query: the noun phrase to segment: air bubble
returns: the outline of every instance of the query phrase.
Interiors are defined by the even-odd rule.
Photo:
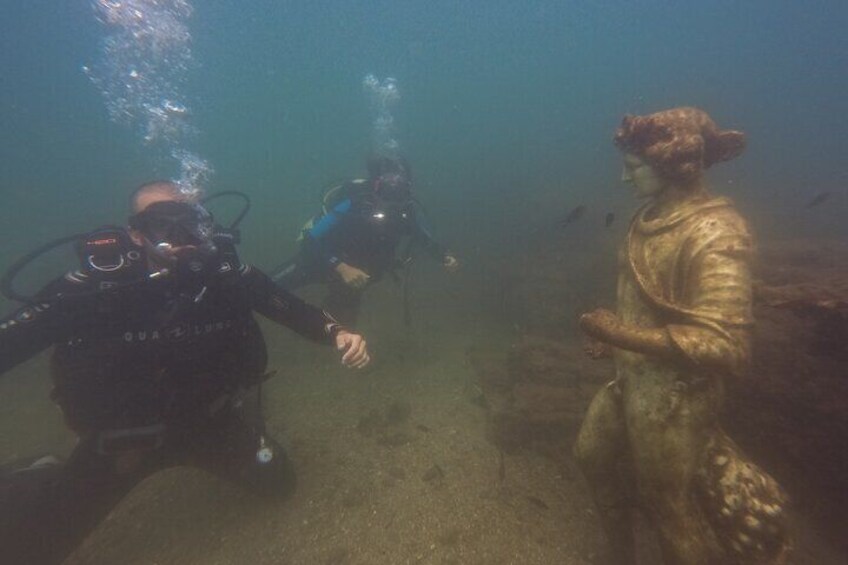
[[[374,117],[372,127],[373,142],[375,150],[383,154],[392,155],[398,152],[400,145],[395,136],[393,109],[400,100],[400,92],[396,78],[386,77],[382,82],[374,74],[368,74],[363,80],[363,88],[369,96]]]
[[[183,87],[194,64],[191,48],[191,35],[187,22],[194,10],[189,0],[93,0],[92,4],[99,21],[103,23],[108,32],[101,42],[101,57],[97,64],[83,67],[83,71],[100,90],[111,119],[115,122],[132,128],[138,132],[141,141],[156,152],[158,158],[166,161],[177,160],[173,166],[179,170],[178,183],[186,190],[199,192],[214,170],[207,162],[187,149],[198,132],[190,121],[191,113]]]

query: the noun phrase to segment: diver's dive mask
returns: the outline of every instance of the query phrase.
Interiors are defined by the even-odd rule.
[[[408,208],[412,200],[411,183],[407,177],[401,174],[393,173],[386,173],[375,179],[373,185],[375,198],[369,211],[371,222],[379,226],[392,225],[407,218]]]
[[[144,236],[146,245],[155,256],[168,262],[202,262],[217,251],[213,242],[214,226],[212,217],[207,210],[198,204],[179,201],[160,201],[150,205],[142,211],[130,217],[129,223],[131,228],[138,231]],[[193,270],[199,270],[196,265]]]

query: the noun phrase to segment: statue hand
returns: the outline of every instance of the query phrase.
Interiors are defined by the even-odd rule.
[[[594,339],[589,338],[583,346],[583,352],[590,358],[594,360],[611,358],[613,353],[610,344]]]
[[[599,308],[589,313],[583,314],[580,319],[580,326],[583,331],[591,337],[602,342],[609,342],[612,336],[616,334],[622,324],[618,317],[610,311],[602,308]]]

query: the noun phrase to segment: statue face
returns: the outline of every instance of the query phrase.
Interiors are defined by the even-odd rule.
[[[638,198],[649,198],[658,196],[666,188],[667,184],[646,161],[635,155],[629,153],[625,153],[624,158],[624,165],[621,180],[626,183],[632,184],[635,190],[634,191]]]

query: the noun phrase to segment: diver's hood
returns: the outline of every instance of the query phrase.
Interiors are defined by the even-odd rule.
[[[412,183],[406,176],[398,173],[386,173],[376,178],[373,182],[374,191],[381,200],[401,204],[405,204],[410,201],[412,194]]]

